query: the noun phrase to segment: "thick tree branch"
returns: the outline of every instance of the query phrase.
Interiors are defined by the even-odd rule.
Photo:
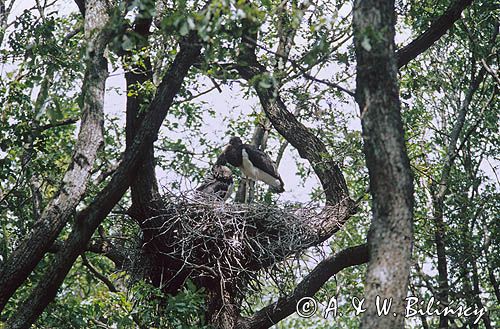
[[[104,3],[95,0],[93,7],[93,19],[85,22],[85,34],[89,45],[87,66],[82,91],[83,106],[82,111],[82,123],[71,162],[64,176],[60,189],[41,214],[28,238],[24,240],[5,263],[0,274],[0,310],[2,310],[9,299],[15,291],[25,280],[54,242],[86,190],[87,182],[99,149],[103,142],[103,111],[105,82],[108,76],[107,61],[104,57],[104,52],[107,44],[110,39],[110,31],[105,27],[109,20]]]
[[[474,0],[457,0],[438,18],[434,21],[428,29],[407,45],[400,49],[396,52],[397,60],[397,66],[400,68],[405,65],[432,46],[433,44],[447,32],[460,17],[463,10],[469,6]]]
[[[178,92],[185,76],[190,68],[200,55],[201,45],[194,33],[181,43],[181,49],[159,86],[155,98],[151,103],[144,119],[130,147],[125,153],[122,161],[106,187],[100,191],[89,206],[78,214],[71,232],[62,249],[56,254],[52,263],[29,297],[19,307],[17,311],[7,322],[6,328],[26,328],[33,323],[45,308],[54,298],[58,289],[78,256],[84,251],[93,233],[124,194],[132,181],[144,155],[144,150],[157,139],[157,134],[175,96]]]
[[[159,196],[157,182],[155,174],[154,153],[154,149],[153,144],[149,144],[144,154],[140,169],[131,185],[132,206],[129,212],[140,224],[144,220],[153,216],[152,209],[162,209],[161,205],[154,205],[160,199]],[[139,65],[132,63],[132,69],[127,71],[125,75],[127,88],[126,121],[126,144],[128,149],[132,144],[137,130],[140,126],[145,116],[144,112],[141,113],[141,106],[144,106],[148,100],[143,97],[140,89],[145,82],[152,80],[152,67],[150,59],[146,54]],[[141,13],[134,24],[134,30],[136,34],[141,36],[142,40],[137,46],[137,50],[148,45],[149,30],[152,22],[152,18],[145,18],[147,13]],[[125,62],[132,54],[128,52],[125,57]]]
[[[243,329],[264,329],[269,328],[290,315],[295,312],[297,303],[301,298],[313,296],[331,277],[346,268],[368,262],[368,246],[365,244],[346,249],[334,255],[327,258],[318,264],[297,286],[291,294],[280,298],[274,303],[267,306],[260,310],[250,317],[240,319],[237,327]]]
[[[179,272],[184,263],[178,259],[168,257],[169,246],[173,244],[171,233],[167,232],[161,235],[163,239],[154,239],[158,232],[158,228],[163,226],[158,221],[164,220],[158,217],[160,209],[166,209],[158,190],[158,185],[155,173],[155,166],[154,145],[150,144],[146,147],[140,168],[131,186],[132,205],[128,212],[137,222],[143,233],[143,241],[149,241],[143,244],[143,248],[146,254],[150,255],[151,264],[161,270],[149,270],[149,276],[153,284],[157,287],[163,287],[166,292],[175,293],[184,282],[185,278]],[[152,66],[150,56],[144,55],[141,65],[132,64],[132,69],[125,74],[127,89],[126,139],[128,148],[132,145],[137,129],[143,121],[145,113],[140,110],[148,100],[143,97],[141,92],[137,92],[144,83],[153,79]],[[146,13],[142,13],[134,23],[134,32],[142,37],[142,42],[137,46],[138,50],[148,44],[148,40],[152,18],[148,17]],[[158,249],[162,250],[161,254],[154,252]],[[171,280],[174,276],[179,279]]]

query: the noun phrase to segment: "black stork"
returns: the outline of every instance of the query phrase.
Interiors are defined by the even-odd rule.
[[[249,179],[262,181],[271,186],[274,192],[280,193],[284,192],[284,184],[278,172],[275,163],[270,159],[269,155],[253,146],[248,144],[243,144],[239,137],[232,137],[229,142],[225,147],[217,160],[216,165],[223,165],[227,163],[240,168],[243,174]]]

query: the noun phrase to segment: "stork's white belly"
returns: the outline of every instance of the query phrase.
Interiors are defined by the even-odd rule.
[[[242,151],[242,166],[241,168],[244,175],[253,180],[258,180],[262,181],[271,186],[276,187],[281,187],[281,182],[269,174],[258,168],[253,165],[249,158],[247,153],[244,148]]]

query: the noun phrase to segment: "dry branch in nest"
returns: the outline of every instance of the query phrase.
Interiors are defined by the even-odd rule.
[[[271,266],[314,245],[321,243],[338,231],[353,210],[352,202],[349,198],[337,205],[324,207],[320,209],[311,207],[282,207],[257,203],[249,204],[229,204],[213,198],[198,195],[168,196],[167,207],[158,211],[159,215],[144,222],[142,229],[149,231],[150,239],[144,241],[143,248],[153,249],[159,254],[183,262],[182,271],[189,271],[191,279],[209,278],[223,281],[242,289],[249,279],[255,278],[258,270]]]

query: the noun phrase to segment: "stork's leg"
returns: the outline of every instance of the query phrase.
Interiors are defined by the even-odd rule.
[[[245,188],[244,203],[248,203],[249,193],[249,179],[245,177],[244,180]]]
[[[228,190],[227,190],[223,199],[224,202],[226,202],[229,198],[233,192],[234,186],[232,183],[228,188]]]

